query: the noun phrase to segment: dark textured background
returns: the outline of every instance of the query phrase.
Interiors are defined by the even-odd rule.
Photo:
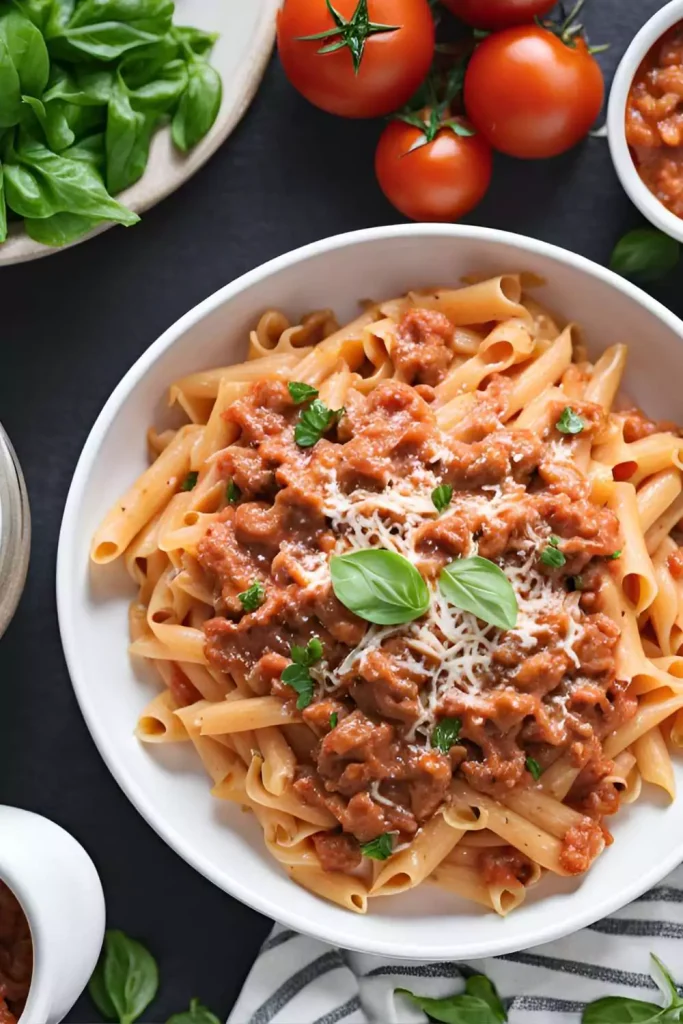
[[[0,270],[0,416],[15,445],[27,479],[33,515],[33,546],[28,582],[17,616],[0,644],[2,739],[0,743],[0,801],[32,809],[56,820],[85,844],[101,873],[110,924],[144,940],[159,959],[162,980],[160,994],[144,1020],[161,1021],[198,995],[220,1015],[228,1012],[270,923],[206,882],[161,842],[128,802],[107,771],[86,731],[73,695],[63,659],[55,614],[54,571],[59,524],[72,472],[91,425],[111,390],[143,350],[182,313],[231,279],[281,253],[324,236],[400,219],[380,194],[373,177],[373,150],[380,125],[339,120],[312,109],[290,89],[274,59],[251,109],[231,139],[193,179],[129,230],[117,228],[83,245],[47,259]],[[605,263],[618,236],[641,221],[617,182],[604,139],[589,139],[574,152],[550,162],[525,163],[499,159],[491,192],[469,221],[536,236]],[[634,32],[661,4],[656,0],[592,0],[587,16],[593,42],[610,41],[611,49],[600,58],[609,77]],[[652,293],[683,315],[681,277],[674,274]],[[72,1024],[92,1021],[97,1016],[84,996],[66,1019]]]

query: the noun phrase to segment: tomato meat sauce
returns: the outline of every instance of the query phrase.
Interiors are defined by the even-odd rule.
[[[24,1009],[30,986],[33,967],[33,957],[32,942],[28,922],[23,910],[15,896],[5,883],[0,882],[0,1024],[16,1024]]]
[[[655,43],[641,64],[635,76],[628,96],[625,125],[626,135],[639,175],[648,188],[664,206],[678,217],[683,217],[683,22],[679,22]]]
[[[214,583],[216,615],[204,624],[208,663],[245,681],[255,694],[279,696],[293,710],[298,696],[281,678],[295,646],[319,637],[325,655],[311,671],[316,689],[300,715],[316,738],[309,754],[299,758],[292,788],[299,798],[332,814],[339,827],[312,837],[323,869],[352,872],[361,863],[362,845],[390,832],[396,844],[407,843],[446,802],[454,775],[478,791],[498,798],[533,785],[529,758],[544,770],[562,756],[576,768],[576,782],[568,800],[582,816],[565,838],[562,864],[570,874],[585,870],[603,840],[601,816],[618,808],[618,790],[604,781],[614,768],[601,749],[604,738],[635,713],[636,703],[614,671],[618,626],[600,610],[608,557],[620,548],[619,522],[613,512],[590,501],[590,484],[567,458],[572,441],[551,428],[547,441],[528,431],[507,429],[501,422],[511,381],[495,374],[477,394],[474,415],[447,432],[440,429],[430,403],[447,370],[454,329],[442,315],[426,310],[411,310],[398,326],[396,360],[402,380],[384,381],[368,394],[353,385],[345,396],[345,415],[311,448],[298,447],[293,430],[301,411],[282,381],[259,381],[223,414],[239,431],[239,440],[224,450],[218,461],[221,474],[240,488],[241,502],[224,509],[198,545],[197,559]],[[335,597],[328,566],[330,555],[375,545],[405,552],[434,593],[424,618],[399,626],[377,628],[353,614]],[[448,562],[475,552],[499,565],[515,583],[521,616],[516,628],[501,631],[439,601],[437,579]],[[508,851],[485,858],[484,875],[496,880],[528,878],[527,859]],[[458,718],[460,734],[448,750],[434,743],[434,727],[445,718]],[[586,433],[600,428],[604,412],[596,405],[573,401]],[[238,597],[257,581],[264,587],[260,607],[245,612]],[[442,483],[453,488],[450,506],[437,515],[431,495]],[[547,565],[541,557],[549,544],[563,553],[562,567]],[[579,590],[570,583],[581,573]]]

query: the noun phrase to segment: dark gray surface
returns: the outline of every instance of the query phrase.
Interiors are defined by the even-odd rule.
[[[270,923],[210,885],[166,847],[131,806],[108,773],[88,735],[74,699],[62,655],[55,614],[54,569],[59,524],[71,475],[90,426],[115,384],[146,347],[181,314],[222,285],[273,256],[329,234],[400,220],[375,185],[372,167],[378,124],[342,121],[313,110],[290,89],[273,60],[253,106],[234,136],[196,177],[130,229],[117,228],[77,248],[38,262],[0,270],[1,327],[0,415],[24,467],[32,505],[34,536],[28,584],[17,615],[0,646],[3,738],[0,748],[0,801],[26,807],[55,819],[85,844],[100,871],[107,900],[109,924],[144,940],[157,956],[162,976],[160,996],[144,1020],[161,1021],[197,995],[221,1014],[227,1014]],[[573,153],[550,162],[525,163],[499,159],[490,195],[468,220],[541,238],[605,263],[619,234],[641,222],[613,175],[606,140],[589,140]],[[611,50],[600,59],[609,75],[634,32],[661,4],[654,0],[594,0],[587,17],[593,41],[611,41]],[[652,292],[681,315],[683,307],[679,274]],[[97,1019],[84,997],[66,1019],[73,1024]]]

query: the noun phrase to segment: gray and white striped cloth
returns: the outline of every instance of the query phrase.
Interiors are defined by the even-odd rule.
[[[656,953],[681,983],[683,976],[683,865],[661,884],[615,914],[567,938],[516,953],[462,964],[450,962],[422,963],[389,959],[341,950],[276,925],[261,949],[227,1024],[419,1024],[428,1018],[402,997],[393,995],[396,988],[407,988],[417,994],[440,998],[463,989],[461,966],[488,975],[507,1004],[510,1024],[578,1024],[586,1003],[609,994],[659,1002],[659,993],[648,973],[650,951]]]

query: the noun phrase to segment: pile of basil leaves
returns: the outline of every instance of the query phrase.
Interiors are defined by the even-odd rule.
[[[174,3],[169,0],[0,0],[0,242],[6,240],[8,220],[23,218],[28,236],[48,246],[60,246],[72,241],[102,222],[134,223],[140,218],[112,197],[137,181],[146,169],[152,135],[161,124],[170,121],[173,141],[181,152],[189,151],[208,131],[217,117],[222,91],[220,76],[207,60],[216,36],[194,28],[173,25]]]

